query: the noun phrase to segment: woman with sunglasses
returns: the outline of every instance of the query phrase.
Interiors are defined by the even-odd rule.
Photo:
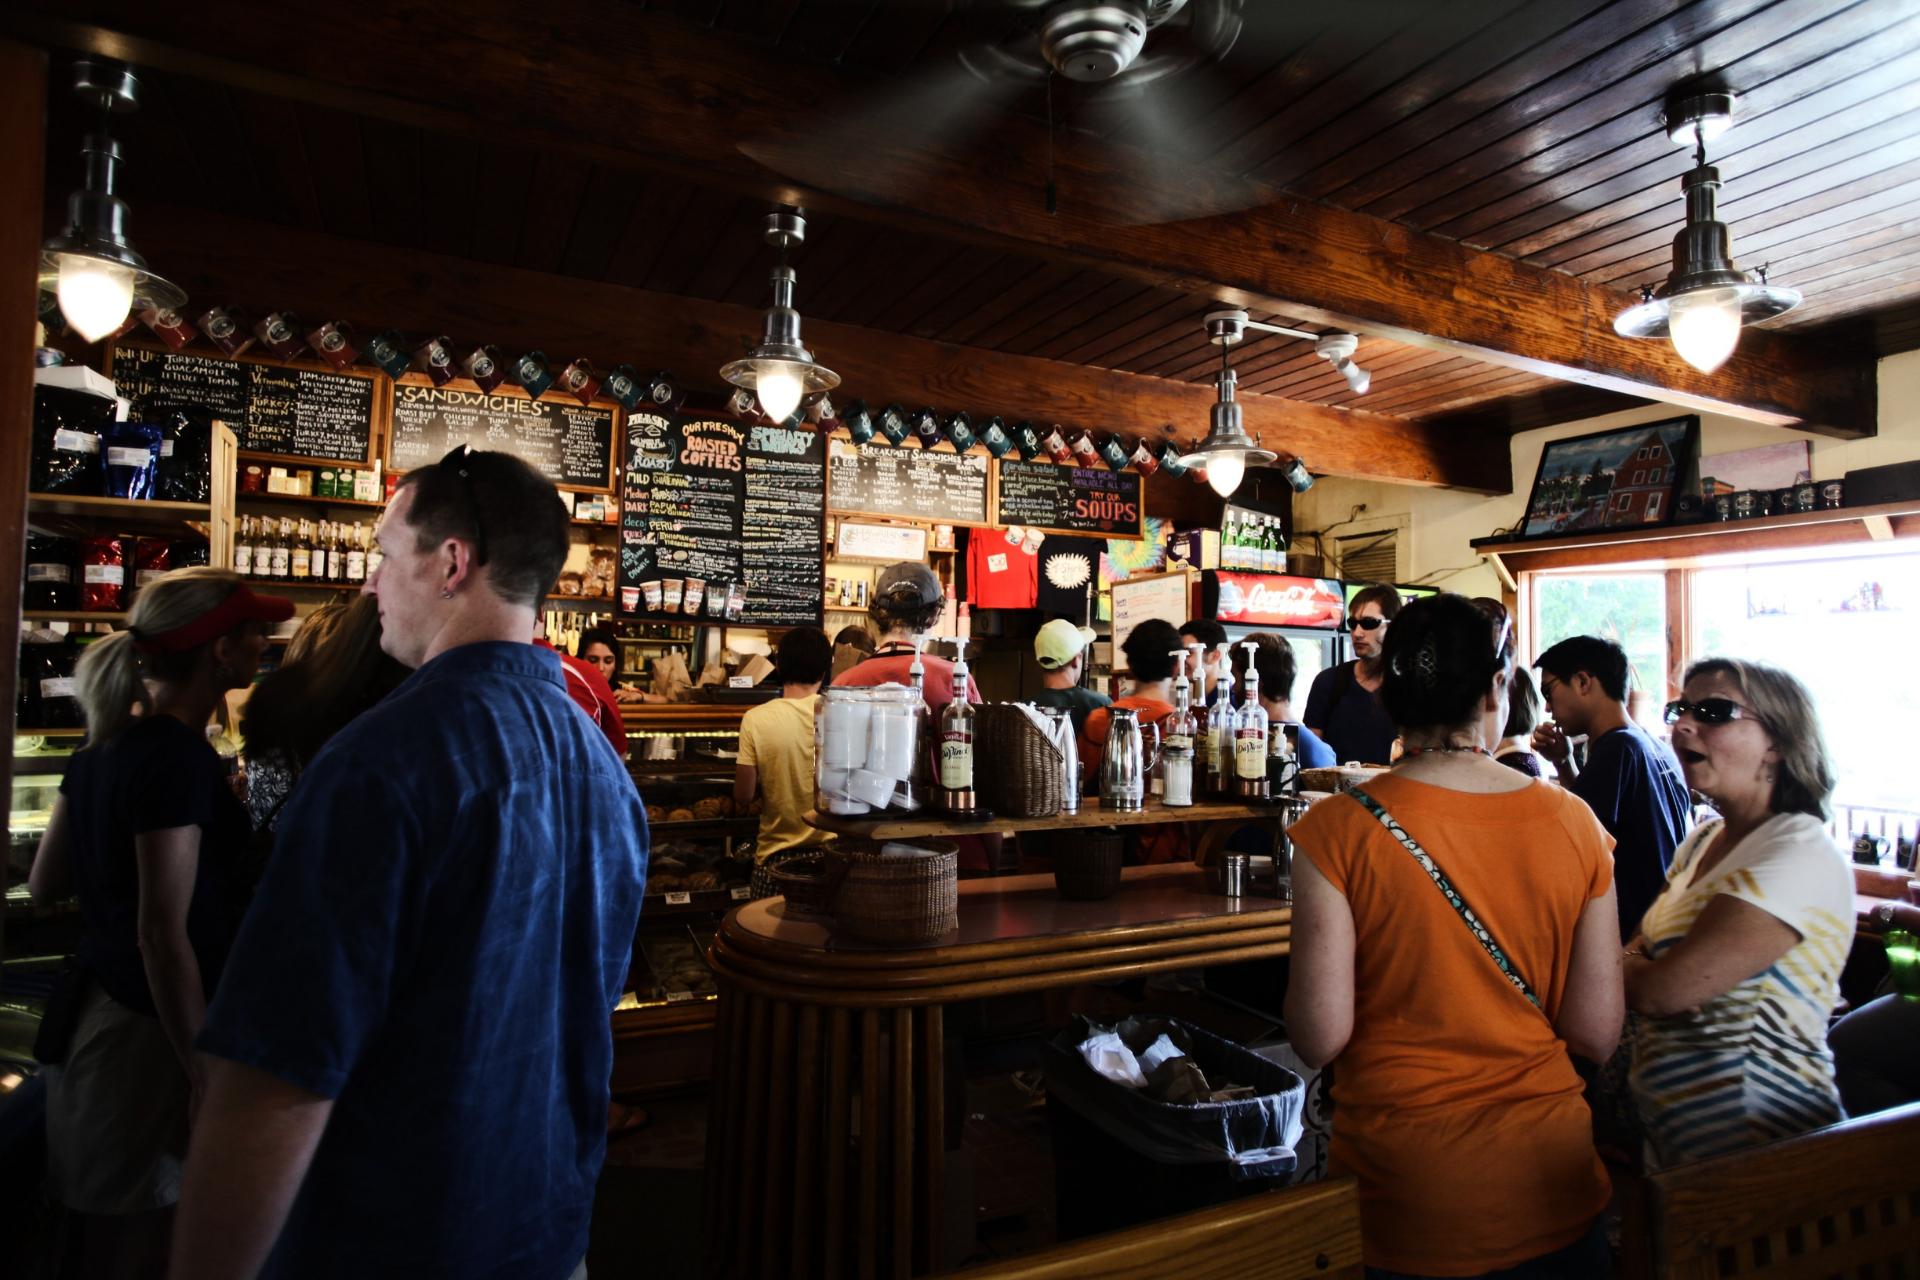
[[[1674,853],[1665,888],[1646,913],[1625,957],[1629,1008],[1636,1014],[1631,1085],[1653,1162],[1660,1167],[1731,1152],[1837,1121],[1843,1117],[1825,1032],[1855,928],[1852,875],[1846,858],[1824,831],[1833,773],[1819,723],[1806,688],[1784,670],[1744,660],[1714,658],[1695,663],[1686,672],[1681,698],[1666,707],[1673,747],[1690,787],[1707,798],[1720,817],[1698,825]]]
[[[1321,802],[1293,826],[1294,938],[1285,1014],[1293,1049],[1312,1067],[1334,1062],[1332,1168],[1359,1180],[1364,1260],[1369,1280],[1445,1275],[1603,1280],[1609,1251],[1598,1221],[1610,1195],[1571,1053],[1603,1061],[1617,1044],[1624,1014],[1609,837],[1585,804],[1562,789],[1498,764],[1489,753],[1505,725],[1513,643],[1510,619],[1500,604],[1447,594],[1407,604],[1388,632],[1380,693],[1407,746],[1402,761],[1358,791]]]

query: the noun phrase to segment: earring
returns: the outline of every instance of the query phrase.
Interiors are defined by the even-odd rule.
[[[449,590],[444,590],[440,593],[443,600],[451,600],[453,597],[453,593]]]

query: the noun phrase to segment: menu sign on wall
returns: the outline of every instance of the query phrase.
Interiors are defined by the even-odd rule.
[[[199,407],[234,430],[239,450],[297,458],[368,463],[370,459],[375,380],[371,374],[339,373],[187,353],[115,345],[110,367],[118,394],[135,402],[137,412],[155,414],[179,407]]]
[[[606,490],[611,472],[615,412],[611,406],[581,405],[575,400],[557,396],[536,401],[517,391],[496,390],[492,393],[403,382],[395,383],[389,468],[400,473],[436,462],[450,450],[466,443],[476,450],[507,452],[529,463],[558,486],[575,489]]]
[[[999,461],[998,520],[1001,525],[1035,527],[1048,531],[1137,540],[1143,537],[1142,479],[1137,473],[1005,459]]]
[[[751,425],[715,418],[680,419],[646,411],[628,416],[621,501],[620,605],[622,613],[647,617],[698,617],[773,626],[818,623],[821,617],[825,471],[824,441],[817,432]]]
[[[988,457],[983,454],[958,454],[876,444],[855,447],[850,441],[835,439],[829,445],[828,507],[836,513],[894,517],[934,523],[984,525],[988,523]]]
[[[1207,614],[1225,625],[1284,626],[1339,630],[1345,615],[1345,598],[1338,580],[1273,574],[1255,574],[1221,570],[1207,573],[1204,595]]]

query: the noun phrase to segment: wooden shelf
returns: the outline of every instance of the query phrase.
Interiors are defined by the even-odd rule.
[[[260,502],[288,504],[307,506],[334,506],[355,508],[373,511],[383,510],[386,504],[382,501],[367,501],[355,499],[305,494],[276,493],[264,491],[236,491],[235,496],[237,503]]]
[[[1168,808],[1153,800],[1137,812],[1115,812],[1099,808],[1097,798],[1084,798],[1078,814],[1029,819],[994,818],[983,822],[959,822],[939,817],[892,816],[876,820],[854,816],[823,815],[811,810],[803,816],[810,825],[840,834],[883,840],[922,837],[947,837],[1005,832],[1042,831],[1229,821],[1278,821],[1282,813],[1281,805],[1228,802],[1205,802],[1183,808]]]
[[[73,610],[24,610],[21,616],[28,621],[63,621],[110,622],[123,623],[128,619],[129,613],[125,611],[87,611],[75,609]]]
[[[573,526],[596,529],[604,529],[615,532],[620,526],[615,522],[606,520],[589,520],[574,518],[570,518],[569,524]]]
[[[1680,525],[1605,529],[1514,541],[1498,538],[1474,539],[1470,545],[1490,560],[1511,589],[1514,572],[1582,563],[1598,563],[1725,554],[1834,542],[1881,541],[1920,532],[1920,500],[1837,508],[1731,521],[1711,521]]]
[[[28,524],[45,525],[51,522],[84,522],[77,532],[155,531],[166,533],[190,531],[204,537],[213,515],[210,504],[30,493],[27,497]],[[63,533],[75,528],[73,524],[62,524],[52,530]]]

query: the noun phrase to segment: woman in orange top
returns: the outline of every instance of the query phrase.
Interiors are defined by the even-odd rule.
[[[1407,747],[1395,768],[1356,793],[1325,800],[1294,826],[1294,928],[1287,1024],[1296,1051],[1311,1065],[1336,1064],[1331,1165],[1360,1183],[1364,1258],[1370,1280],[1407,1276],[1607,1277],[1608,1252],[1598,1219],[1610,1196],[1571,1053],[1603,1062],[1618,1042],[1625,1013],[1609,838],[1583,801],[1496,763],[1488,753],[1505,724],[1512,660],[1510,620],[1498,603],[1447,595],[1408,604],[1387,636],[1381,696]]]

